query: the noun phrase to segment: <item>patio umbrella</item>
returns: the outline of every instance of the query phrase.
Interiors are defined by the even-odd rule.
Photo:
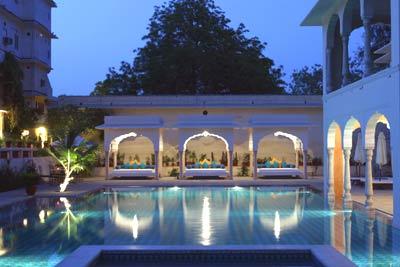
[[[361,133],[358,133],[357,137],[357,141],[355,150],[354,159],[355,161],[361,163],[365,163],[364,155],[362,146],[361,137]]]
[[[364,151],[363,150],[361,137],[361,133],[360,131],[357,135],[357,139],[355,151],[354,157],[354,161],[358,163],[360,165],[356,167],[357,176],[361,176],[361,164],[365,163]]]
[[[378,136],[376,151],[376,158],[375,162],[379,165],[381,171],[382,166],[387,164],[387,155],[386,140],[385,136],[383,132],[380,132]]]

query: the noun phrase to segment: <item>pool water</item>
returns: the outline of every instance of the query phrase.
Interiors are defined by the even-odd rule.
[[[392,228],[385,218],[377,216],[370,218],[359,210],[330,210],[325,208],[323,198],[309,189],[300,187],[239,187],[227,188],[223,187],[151,188],[138,187],[126,189],[110,189],[78,199],[54,198],[36,198],[0,209],[0,266],[54,266],[71,253],[81,245],[242,245],[328,244],[333,246],[360,266],[400,266],[400,231]]]

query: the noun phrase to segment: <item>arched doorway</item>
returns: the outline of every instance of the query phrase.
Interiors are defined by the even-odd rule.
[[[341,200],[343,195],[344,177],[343,168],[343,164],[342,137],[340,126],[336,122],[332,122],[328,130],[327,144],[328,154],[328,165],[329,169],[328,176],[328,185],[329,189],[328,196],[329,200]]]
[[[228,173],[226,170],[229,166],[229,173],[231,176],[232,164],[232,157],[228,142],[225,138],[219,135],[205,131],[199,134],[196,134],[185,140],[183,147],[183,159],[181,165],[181,173],[184,173],[186,177],[226,177]]]

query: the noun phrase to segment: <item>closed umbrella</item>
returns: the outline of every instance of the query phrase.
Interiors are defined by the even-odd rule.
[[[361,133],[358,133],[357,137],[357,141],[355,150],[354,159],[355,161],[361,163],[365,163],[364,155],[362,146],[361,137]]]
[[[385,136],[383,132],[381,132],[378,136],[376,151],[376,158],[375,162],[379,165],[381,171],[382,166],[387,164],[387,155],[386,140]]]
[[[361,132],[359,132],[357,136],[356,149],[355,147],[354,161],[358,163],[358,169],[356,165],[356,168],[357,176],[361,176],[361,164],[365,163],[364,151],[363,150],[361,138]]]

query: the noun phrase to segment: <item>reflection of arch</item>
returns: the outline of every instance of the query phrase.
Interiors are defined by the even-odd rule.
[[[347,122],[345,126],[343,137],[343,147],[346,148],[352,148],[353,144],[353,132],[361,127],[361,125],[359,121],[353,117],[351,117]]]
[[[110,218],[113,223],[120,229],[125,231],[131,233],[134,239],[137,239],[140,230],[147,229],[152,225],[153,219],[153,214],[151,217],[147,216],[148,217],[141,216],[136,213],[132,217],[128,217],[120,212],[120,204],[118,198],[118,192],[114,190],[112,201],[110,213]],[[151,204],[146,201],[147,200],[151,199],[148,197],[146,198],[140,198],[135,201],[137,206],[141,206],[141,205],[149,207],[154,212],[150,212],[151,215],[156,211],[155,202],[151,200]],[[141,200],[146,202],[144,203],[137,203],[137,202]],[[132,199],[132,197],[128,197],[128,199]]]
[[[226,150],[229,151],[229,144],[227,140],[223,137],[219,135],[210,133],[207,131],[205,131],[199,134],[194,135],[188,138],[184,143],[183,148],[183,152],[185,152],[187,147],[187,144],[192,140],[201,137],[213,137],[223,141],[226,147]]]
[[[285,213],[281,213],[286,210],[277,210],[277,214],[279,214],[279,220],[276,220],[276,215],[270,214],[269,216],[260,216],[259,219],[261,224],[266,228],[270,230],[274,230],[279,229],[280,233],[284,230],[290,230],[296,228],[303,219],[303,215],[305,203],[305,195],[301,190],[297,189],[289,195],[284,193],[283,197],[279,195],[275,197],[277,199],[269,200],[268,203],[275,201],[281,203],[287,203],[287,197],[293,195],[294,192],[295,196],[292,212],[287,215]],[[257,196],[257,204],[260,208],[263,206],[260,200]],[[287,209],[292,209],[288,205]],[[270,206],[275,206],[274,204]],[[272,194],[270,197],[272,198]]]
[[[366,127],[365,138],[365,148],[370,149],[374,149],[375,145],[375,137],[376,127],[378,123],[382,123],[386,125],[388,129],[390,129],[390,125],[388,120],[385,115],[384,115],[380,113],[374,113],[376,114],[372,115],[368,122]]]

